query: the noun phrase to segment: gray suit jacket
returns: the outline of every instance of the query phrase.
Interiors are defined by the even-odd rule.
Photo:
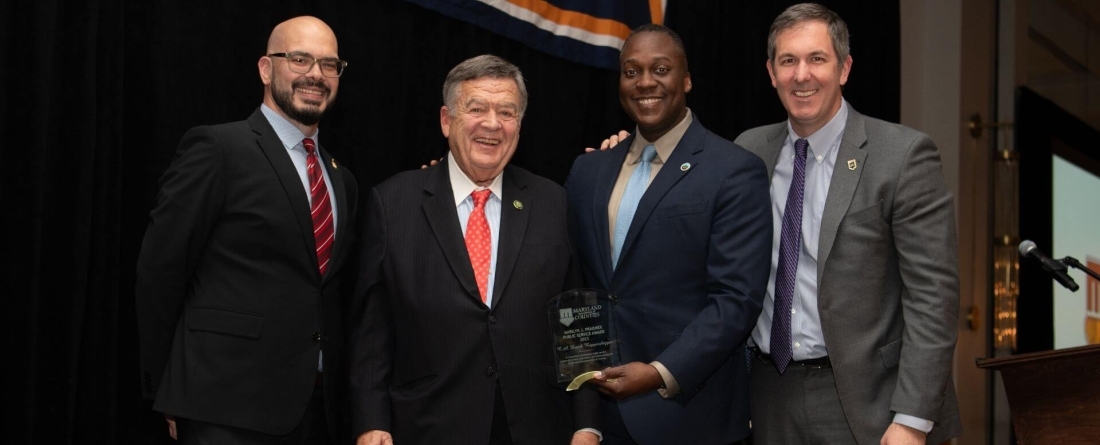
[[[929,136],[903,126],[863,116],[850,107],[821,223],[818,270],[818,306],[821,316],[822,328],[843,410],[859,444],[877,444],[897,412],[935,421],[927,443],[938,443],[961,434],[961,423],[950,373],[956,340],[959,301],[956,230],[952,196],[946,189],[937,148]],[[788,131],[787,122],[746,130],[735,142],[760,156],[766,163],[770,178]]]

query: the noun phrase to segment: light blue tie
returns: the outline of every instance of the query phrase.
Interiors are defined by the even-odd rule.
[[[651,163],[656,156],[655,145],[649,144],[643,150],[640,161],[633,171],[625,188],[619,207],[616,220],[612,254],[613,268],[617,267],[618,260],[628,231],[639,203],[649,183],[651,168]]]

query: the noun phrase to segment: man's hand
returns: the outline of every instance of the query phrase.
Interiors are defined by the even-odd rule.
[[[429,161],[429,164],[421,166],[421,169],[425,169],[429,167],[430,166],[434,166],[439,164],[443,159],[443,158],[438,159],[440,160],[436,160],[434,159]]]
[[[587,382],[596,386],[601,393],[619,400],[639,394],[643,394],[660,388],[664,382],[656,368],[649,364],[638,362],[633,362],[617,367],[607,368]]]
[[[360,435],[355,445],[393,445],[392,437],[389,432],[378,430],[370,430]]]
[[[177,433],[177,425],[174,416],[165,413],[164,417],[168,424],[168,432],[170,436],[174,440],[178,440]]]
[[[927,434],[916,429],[897,423],[892,423],[886,431],[880,442],[881,445],[925,445]]]
[[[601,151],[607,150],[615,146],[620,142],[630,136],[630,134],[624,130],[620,130],[618,134],[612,135],[607,139],[603,140],[599,149]],[[597,150],[595,148],[587,147],[585,149],[585,153],[591,152]]]
[[[570,445],[599,445],[599,439],[597,435],[591,432],[587,431],[578,431],[573,435],[571,440]]]

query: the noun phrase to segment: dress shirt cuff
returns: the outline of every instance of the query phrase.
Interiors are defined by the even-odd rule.
[[[599,430],[592,428],[583,428],[576,431],[575,434],[577,433],[588,432],[596,435],[600,443],[603,441],[603,437],[601,432]]]
[[[895,413],[893,422],[919,430],[927,434],[931,431],[934,425],[934,422],[913,416],[900,413]]]
[[[659,373],[664,383],[663,387],[657,390],[660,396],[667,399],[674,398],[680,394],[680,388],[675,378],[671,373],[664,365],[657,361],[654,361],[649,364],[654,367]]]

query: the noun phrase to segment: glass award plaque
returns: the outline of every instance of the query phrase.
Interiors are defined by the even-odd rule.
[[[611,366],[614,353],[614,343],[611,337],[612,320],[611,313],[611,304],[606,291],[591,289],[572,289],[552,298],[548,304],[548,314],[553,343],[557,383],[570,382],[566,391],[578,390],[584,382],[592,378],[595,372]]]

